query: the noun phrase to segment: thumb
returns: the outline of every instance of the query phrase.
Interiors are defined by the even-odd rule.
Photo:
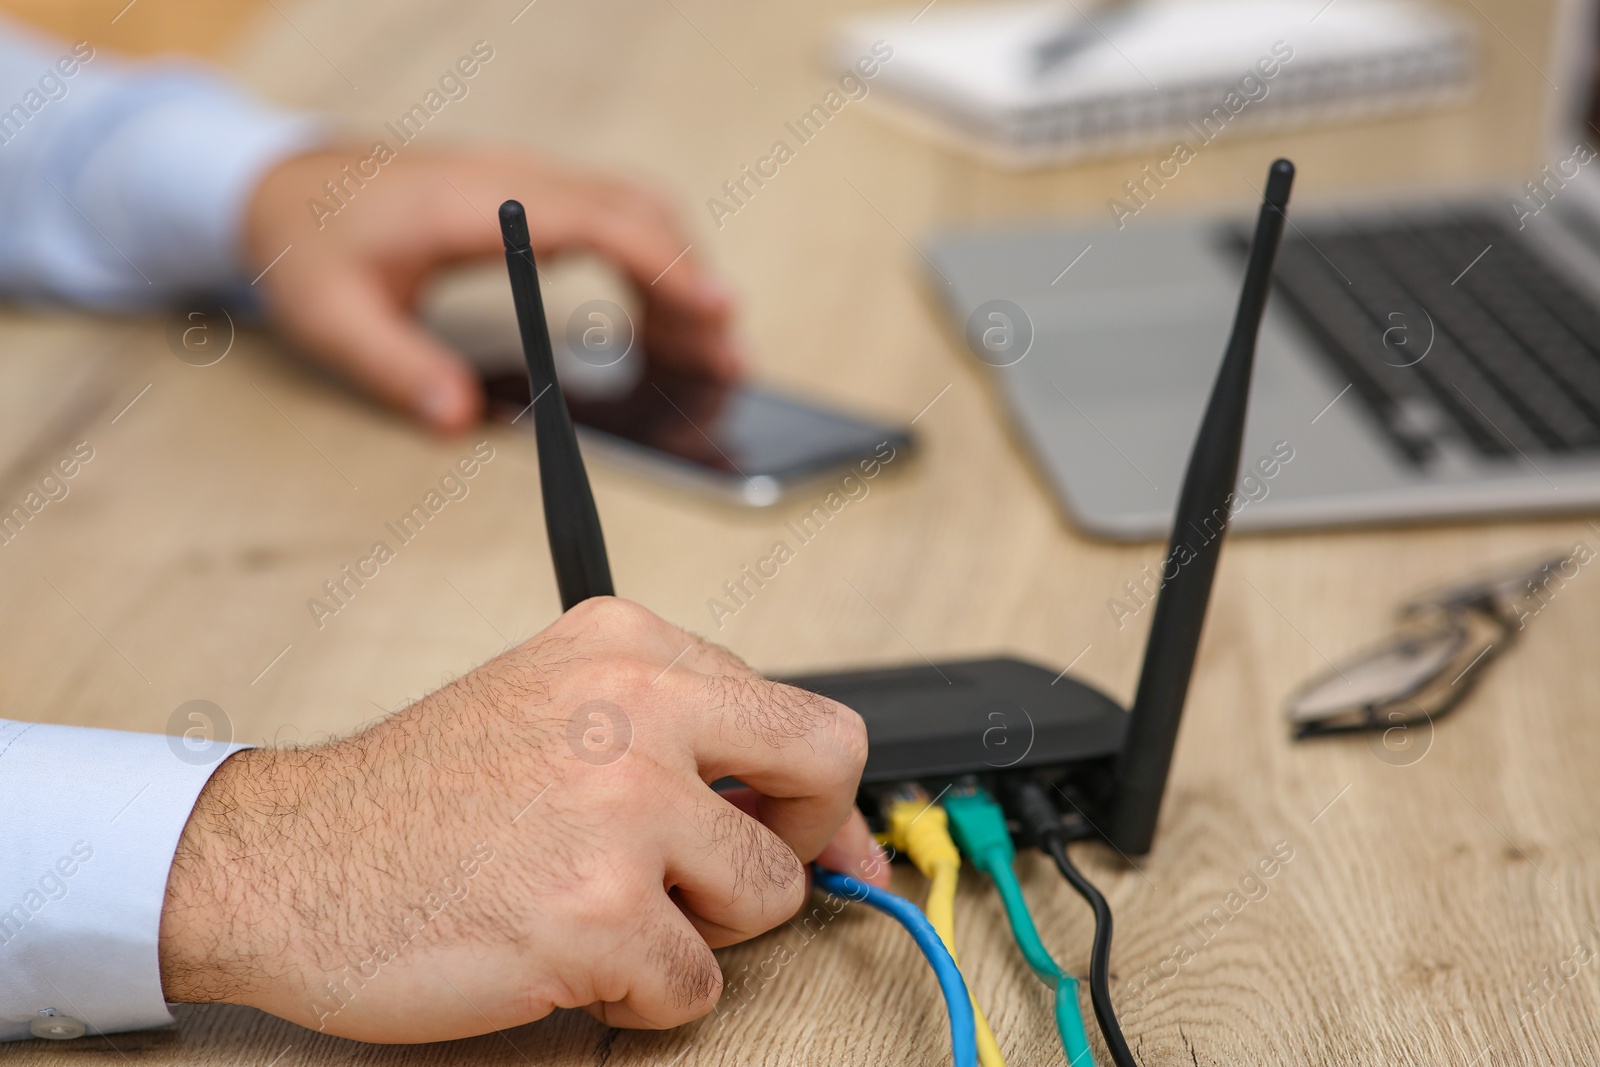
[[[309,349],[309,355],[370,395],[444,433],[461,432],[475,423],[481,414],[484,398],[476,375],[463,358],[420,325],[411,313],[373,280],[356,274],[337,278],[320,278],[318,287],[282,302],[279,316],[290,333]]]
[[[859,810],[853,808],[848,819],[818,857],[816,862],[825,868],[844,873],[880,888],[888,889],[890,881],[889,858],[874,838],[864,817]]]

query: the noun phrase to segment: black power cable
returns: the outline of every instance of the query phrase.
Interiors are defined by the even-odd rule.
[[[1066,838],[1059,830],[1045,836],[1040,842],[1050,853],[1061,873],[1073,887],[1092,907],[1094,914],[1094,930],[1089,979],[1092,1004],[1100,1028],[1117,1067],[1138,1067],[1123,1035],[1111,1001],[1108,976],[1113,923],[1112,912],[1103,894],[1085,878],[1071,860],[1066,845]]]
[[[1109,986],[1109,973],[1113,920],[1111,908],[1103,895],[1072,862],[1067,846],[1072,838],[1063,827],[1058,809],[1039,784],[1031,779],[1024,778],[1011,783],[1010,795],[1027,836],[1038,848],[1050,854],[1061,874],[1092,908],[1094,916],[1094,930],[1089,977],[1091,1001],[1098,1024],[1116,1067],[1139,1067],[1124,1037],[1112,1004]]]

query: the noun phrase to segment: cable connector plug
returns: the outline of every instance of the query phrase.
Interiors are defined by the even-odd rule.
[[[912,783],[898,787],[887,799],[883,808],[890,844],[905,854],[931,883],[925,911],[928,919],[951,954],[955,959],[954,906],[962,854],[950,834],[948,816],[943,808],[931,802],[922,788]],[[1005,1067],[1004,1057],[990,1027],[974,999],[973,1003],[979,1060],[983,1067]]]
[[[999,803],[983,789],[953,790],[941,803],[948,816],[952,834],[961,850],[968,856],[974,866],[992,877],[997,866],[1010,867],[1015,857],[1015,850],[1004,812]]]
[[[923,792],[920,797],[907,797],[889,800],[885,812],[889,843],[897,850],[905,854],[923,874],[931,879],[941,866],[960,867],[960,852],[950,835],[948,818],[943,808],[931,803]]]
[[[1053,836],[1066,836],[1058,808],[1039,783],[1027,776],[1020,776],[1007,782],[1007,797],[1020,824],[1024,842],[1043,849],[1045,840]]]

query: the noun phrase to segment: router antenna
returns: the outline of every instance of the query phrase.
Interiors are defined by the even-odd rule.
[[[1151,845],[1203,625],[1238,472],[1257,336],[1269,289],[1273,262],[1281,237],[1295,167],[1286,159],[1277,159],[1271,167],[1251,246],[1233,330],[1193,447],[1177,505],[1164,573],[1176,566],[1175,576],[1165,581],[1156,606],[1124,746],[1114,765],[1103,832],[1109,843],[1130,856],[1146,853]]]
[[[509,199],[500,206],[499,215],[511,288],[530,380],[530,411],[543,401],[545,407],[532,414],[549,544],[564,611],[589,597],[614,595],[603,533],[571,419],[559,384],[523,204]]]

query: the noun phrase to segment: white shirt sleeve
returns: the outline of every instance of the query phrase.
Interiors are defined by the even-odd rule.
[[[36,36],[0,18],[0,292],[36,299],[63,300],[105,309],[149,308],[194,294],[227,295],[249,285],[240,250],[241,216],[254,186],[274,163],[326,140],[329,132],[319,119],[270,107],[248,98],[197,66],[169,62],[134,64],[118,60],[85,42],[70,44]]]
[[[56,43],[0,18],[0,292],[114,309],[150,307],[198,292],[219,295],[248,283],[239,248],[242,211],[256,183],[273,164],[326,138],[318,120],[257,104],[196,67],[123,64],[85,44]],[[180,738],[0,720],[0,1040],[110,1032],[164,1025],[172,1021],[162,996],[157,949],[162,906],[173,853],[197,797],[214,768],[241,745],[196,749]]]
[[[150,307],[198,292],[219,295],[248,284],[239,246],[242,211],[256,183],[273,164],[327,138],[321,122],[254,102],[196,67],[123,64],[85,44],[56,43],[0,18],[0,292],[115,309]],[[217,765],[243,744],[195,748],[181,738],[0,720],[0,1040],[113,1032],[164,1025],[172,1021],[162,996],[157,949],[162,905],[173,854],[195,800]]]
[[[173,1021],[163,999],[158,953],[160,918],[174,852],[200,790],[223,759],[248,745],[196,742],[180,737],[0,720],[0,997],[0,1040],[75,1036],[163,1026]]]

